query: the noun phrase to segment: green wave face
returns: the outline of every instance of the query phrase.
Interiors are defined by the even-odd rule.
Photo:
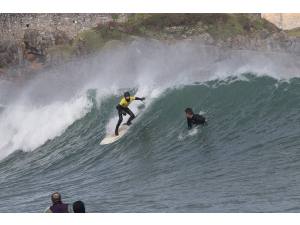
[[[99,142],[105,136],[108,124],[116,114],[115,106],[121,95],[107,94],[98,105],[97,90],[88,90],[87,97],[90,107],[82,117],[67,127],[61,135],[53,138],[31,152],[16,151],[0,162],[0,177],[1,183],[0,212],[40,212],[50,204],[50,192],[60,191],[65,201],[70,203],[80,199],[85,202],[88,212],[299,212],[298,200],[300,193],[299,175],[300,159],[299,151],[300,141],[299,115],[300,85],[300,78],[294,78],[287,81],[274,79],[268,76],[258,77],[252,74],[243,74],[242,79],[235,77],[167,88],[148,105],[143,109],[126,135],[117,142],[100,147]],[[184,111],[185,107],[192,107],[195,112],[201,112],[208,120],[208,125],[188,131]]]

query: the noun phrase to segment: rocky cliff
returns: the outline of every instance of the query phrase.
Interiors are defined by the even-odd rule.
[[[106,24],[112,21],[121,22],[127,17],[123,14],[114,15],[116,14],[0,14],[0,75],[9,68],[23,68],[22,73],[26,72],[30,73],[43,67],[50,64],[54,61],[59,61],[63,58],[66,58],[65,55],[66,46],[70,45],[79,34],[94,27]]]
[[[98,51],[104,48],[111,47],[133,40],[137,37],[156,39],[167,42],[196,39],[201,43],[207,45],[217,45],[225,48],[242,49],[261,51],[273,51],[288,52],[292,54],[300,54],[300,40],[298,35],[290,36],[288,32],[281,30],[271,23],[264,19],[258,14],[0,14],[0,75],[9,71],[18,76],[29,74],[49,66]],[[9,70],[6,68],[14,68]]]

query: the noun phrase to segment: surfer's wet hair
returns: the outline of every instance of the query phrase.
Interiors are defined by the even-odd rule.
[[[130,97],[130,93],[129,92],[125,92],[124,95],[125,99],[127,97]]]
[[[186,112],[184,113],[193,114],[193,110],[190,108],[186,108],[185,111]]]

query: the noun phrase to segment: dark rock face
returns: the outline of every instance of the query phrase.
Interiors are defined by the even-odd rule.
[[[28,62],[37,61],[47,63],[48,58],[52,58],[56,56],[49,56],[48,49],[54,46],[59,46],[68,43],[82,31],[94,27],[98,24],[106,23],[112,20],[111,14],[52,14],[54,13],[47,14],[25,13],[27,14],[19,13],[0,13],[0,68],[5,67],[17,66]],[[123,17],[120,16],[120,22]]]
[[[0,42],[0,75],[4,77],[5,71],[15,71],[13,74],[15,74],[17,70],[7,70],[3,68],[11,68],[9,67],[19,68],[17,73],[29,74],[33,73],[42,69],[46,66],[50,65],[54,60],[60,61],[61,57],[56,55],[51,55],[48,50],[54,46],[62,45],[66,44],[70,42],[70,40],[66,34],[62,31],[57,30],[53,32],[44,32],[32,29],[29,29],[25,31],[23,39],[21,41],[13,40],[8,40]]]
[[[27,30],[24,35],[24,39],[23,39],[25,46],[25,55],[31,55],[35,56],[41,60],[43,60],[45,56],[46,52],[46,50],[52,43],[51,37],[46,37],[42,35],[41,34],[39,31],[35,30]]]
[[[70,42],[70,40],[66,34],[62,31],[58,30],[56,30],[53,32],[44,32],[36,30],[30,29],[29,29],[25,32],[23,40],[25,47],[24,52],[25,50],[25,55],[36,56],[34,57],[30,57],[41,62],[45,63],[47,56],[48,52],[48,48],[52,47],[56,45],[61,45],[66,44]],[[33,60],[28,60],[31,61]]]
[[[4,41],[0,42],[0,67],[6,67],[10,65],[16,65],[20,63],[21,50],[21,46],[18,45],[16,41],[10,40],[8,41]]]

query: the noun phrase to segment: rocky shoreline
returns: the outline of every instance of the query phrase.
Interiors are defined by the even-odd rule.
[[[182,40],[195,40],[204,45],[210,45],[238,50],[247,50],[271,52],[279,52],[300,55],[300,36],[292,36],[287,32],[279,29],[274,25],[263,19],[258,14],[125,14],[109,14],[105,21],[89,28],[79,32],[75,35],[71,36],[65,31],[61,29],[52,29],[50,32],[43,29],[33,29],[29,27],[24,30],[24,35],[20,38],[0,40],[0,79],[17,80],[28,79],[44,69],[64,63],[73,59],[92,54],[106,48],[110,48],[122,44],[130,42],[137,38],[154,39],[169,43],[173,43]]]

